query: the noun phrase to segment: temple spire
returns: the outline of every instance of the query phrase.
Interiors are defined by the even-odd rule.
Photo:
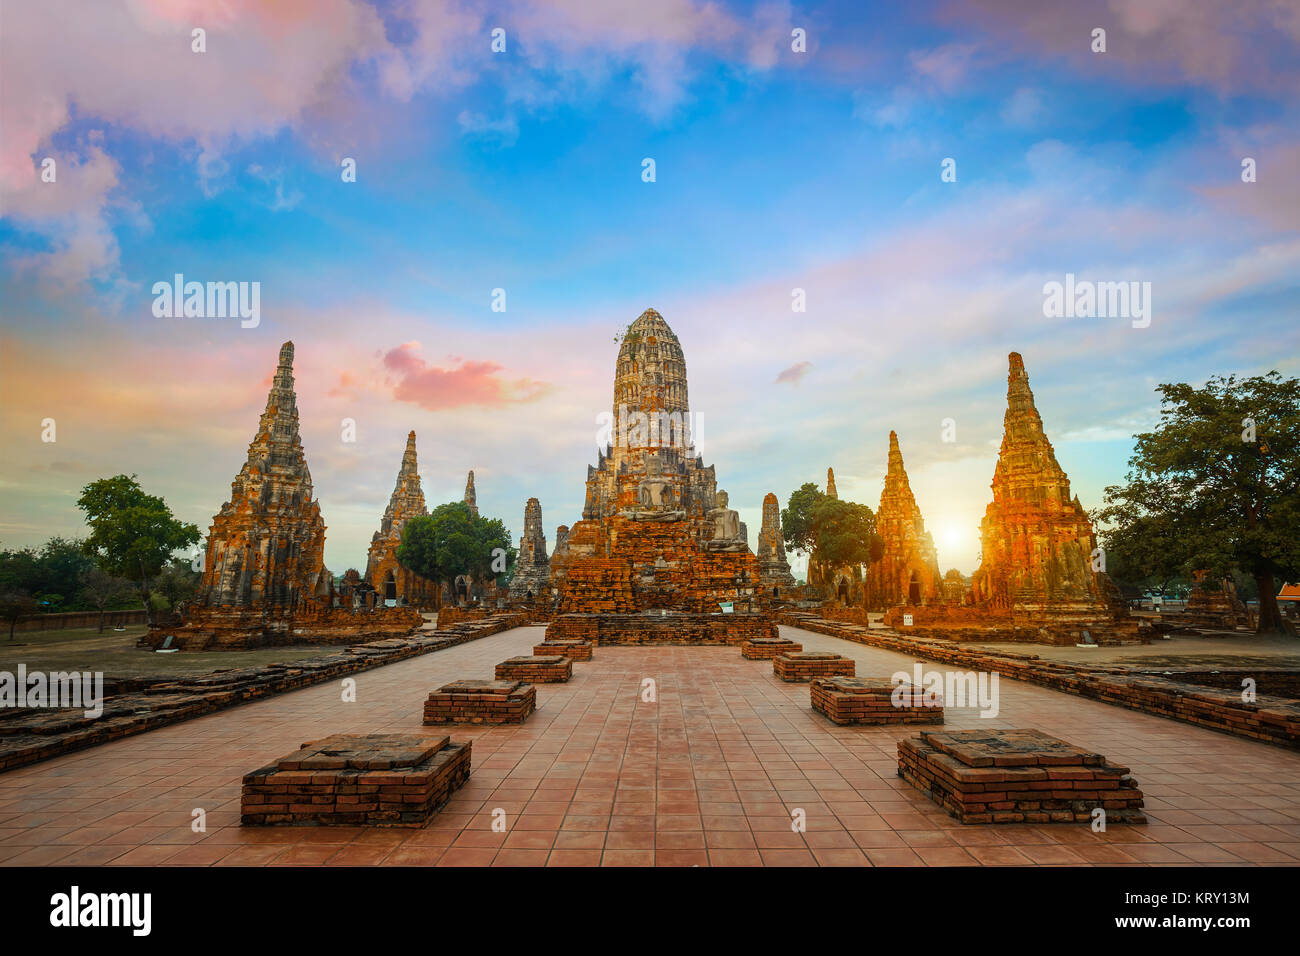
[[[827,478],[827,486],[826,495],[831,498],[838,498],[833,469],[834,468],[828,467]]]
[[[477,505],[475,484],[473,469],[468,472],[466,487],[464,495],[464,502],[467,506],[472,514],[476,516],[479,514]]]

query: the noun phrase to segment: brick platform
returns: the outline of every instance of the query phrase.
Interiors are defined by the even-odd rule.
[[[554,683],[567,682],[572,676],[572,659],[559,655],[515,656],[496,665],[495,676],[498,681],[511,680],[529,683]]]
[[[511,680],[461,680],[444,685],[428,697],[424,705],[423,724],[428,725],[448,723],[494,724],[523,723],[536,709],[536,689],[533,685]]]
[[[855,674],[855,662],[851,659],[837,654],[822,652],[799,652],[780,653],[773,658],[773,674],[781,680],[789,682],[808,681],[814,678],[843,676],[852,678]]]
[[[244,776],[241,800],[241,825],[288,825],[421,827],[467,780],[470,773],[471,743],[455,744],[449,738],[414,734],[377,734],[373,735],[335,735],[309,743],[269,765]]]
[[[907,682],[897,686],[888,678],[831,677],[814,679],[810,684],[811,707],[838,725],[863,724],[942,724],[944,720],[943,704],[926,706],[920,688]]]
[[[675,645],[738,645],[747,639],[779,637],[777,625],[764,615],[756,613],[674,613],[662,614],[649,612],[640,614],[618,613],[603,614],[583,613],[568,613],[559,615],[548,625],[545,636],[547,641],[566,640],[588,641],[594,645],[626,644]]]
[[[592,660],[593,651],[591,644],[585,641],[558,641],[544,641],[533,648],[534,655],[559,655],[564,656],[575,662],[587,662]]]
[[[741,643],[741,653],[744,658],[752,660],[769,660],[781,653],[800,652],[804,649],[802,645],[791,640],[779,638],[754,638]]]
[[[1145,824],[1142,795],[1128,769],[1107,763],[1106,759],[1035,730],[971,730],[947,732],[923,732],[918,736],[898,741],[898,774],[964,824],[1073,822],[1090,824],[1094,808],[1104,807],[1107,823]]]
[[[993,671],[1010,678],[1243,737],[1262,740],[1300,750],[1300,701],[1285,695],[1294,693],[1292,682],[1282,674],[1292,668],[1252,668],[1267,679],[1255,701],[1244,701],[1240,691],[1240,677],[1227,689],[1202,686],[1203,670],[1162,668],[1159,672],[1133,665],[1103,665],[1044,660],[1036,656],[985,648],[973,649],[948,640],[903,636],[890,631],[826,620],[806,612],[787,611],[776,615],[781,624],[966,669]],[[1190,682],[1179,677],[1184,670],[1193,676]]]

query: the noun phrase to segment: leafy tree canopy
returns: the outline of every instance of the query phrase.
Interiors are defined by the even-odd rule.
[[[809,555],[814,562],[836,565],[852,565],[867,564],[879,556],[880,544],[875,532],[874,512],[867,506],[827,496],[812,483],[806,483],[790,495],[788,506],[782,512],[782,530],[787,544],[792,550]]]
[[[500,520],[474,515],[461,500],[437,506],[429,515],[412,518],[406,522],[397,552],[398,561],[410,571],[440,583],[448,583],[463,574],[478,579],[496,578],[508,568],[513,551],[508,530]],[[501,560],[500,552],[505,552],[505,561]]]
[[[1108,564],[1117,558],[1135,578],[1144,573],[1166,580],[1204,569],[1218,580],[1238,569],[1256,580],[1260,600],[1259,631],[1285,631],[1275,598],[1278,582],[1300,578],[1300,380],[1273,373],[1246,378],[1213,377],[1200,389],[1183,383],[1158,385],[1162,408],[1155,430],[1138,435],[1125,485],[1106,488],[1104,505],[1093,517],[1102,526]]]
[[[103,571],[138,582],[146,608],[150,607],[151,581],[158,576],[176,551],[196,544],[200,539],[199,529],[195,524],[178,521],[162,498],[146,494],[134,476],[118,475],[111,478],[99,479],[85,486],[77,504],[85,514],[91,533],[82,545],[86,553],[93,556]]]

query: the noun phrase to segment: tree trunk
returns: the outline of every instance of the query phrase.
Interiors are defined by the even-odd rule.
[[[98,628],[97,633],[101,634],[103,633],[105,613],[105,608],[101,607],[99,610],[98,623]]]
[[[1277,600],[1273,574],[1269,571],[1255,574],[1255,579],[1259,593],[1259,610],[1256,634],[1270,634],[1289,633],[1282,619]]]
[[[16,625],[18,618],[16,617],[11,618],[9,636],[9,642],[14,642]]]

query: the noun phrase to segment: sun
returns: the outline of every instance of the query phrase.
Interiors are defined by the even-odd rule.
[[[954,521],[943,521],[937,526],[935,535],[940,550],[947,553],[960,552],[969,546],[970,540],[969,530],[962,525]]]

